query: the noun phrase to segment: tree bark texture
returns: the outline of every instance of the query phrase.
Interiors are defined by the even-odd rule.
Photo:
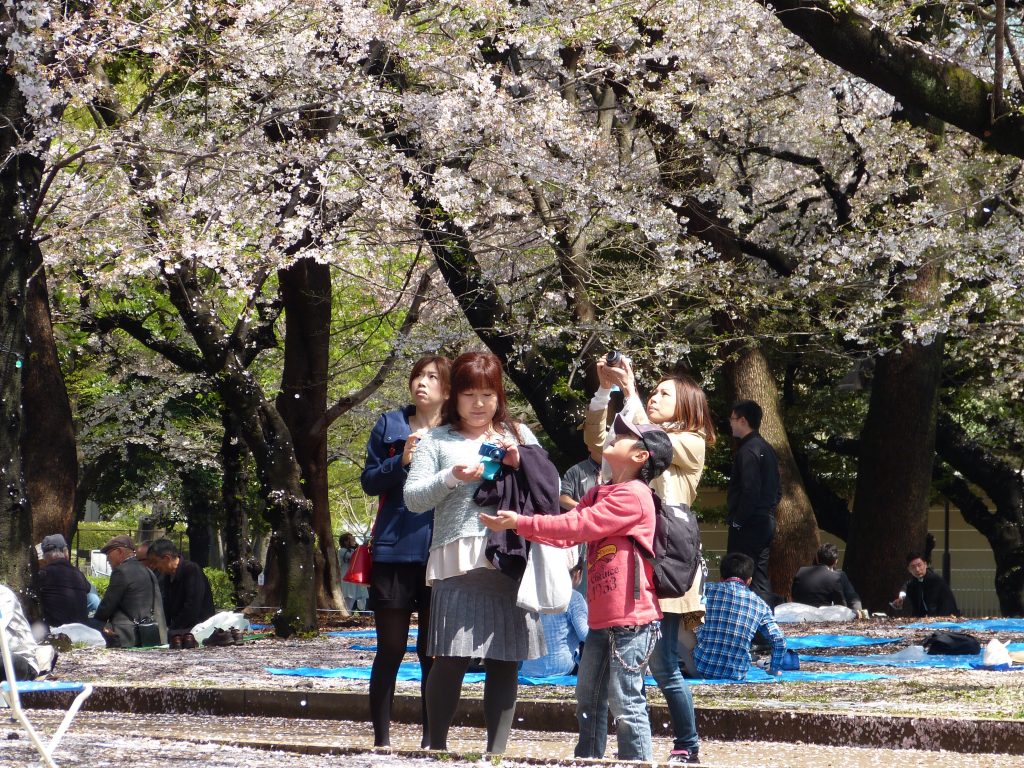
[[[25,100],[14,78],[6,68],[0,68],[0,223],[0,581],[16,590],[28,586],[32,529],[31,508],[24,475],[21,446],[24,423],[22,410],[23,366],[27,352],[26,324],[27,282],[32,256],[32,213],[41,182],[43,163],[38,157],[19,151],[19,143],[32,137],[32,124],[27,112]],[[0,60],[7,60],[7,25],[3,25],[0,46]]]
[[[225,513],[224,534],[226,569],[234,587],[235,606],[244,606],[250,604],[257,594],[257,580],[262,568],[249,540],[249,517],[247,509],[247,488],[246,463],[248,452],[236,418],[231,412],[225,409],[222,415],[224,434],[220,455],[222,466],[222,496]]]
[[[762,0],[785,27],[802,39],[821,56],[848,72],[862,78],[895,97],[902,105],[918,109],[968,132],[999,152],[1024,158],[1024,117],[1020,98],[1003,94],[999,110],[993,110],[994,86],[967,69],[929,50],[918,42],[891,34],[845,4],[822,0]]]
[[[939,341],[930,345],[904,344],[900,349],[879,359],[875,368],[868,410],[862,431],[853,512],[844,565],[866,608],[877,611],[885,609],[907,577],[905,559],[909,551],[923,550],[927,528],[927,516],[932,486],[936,420],[943,344]]]
[[[22,397],[25,424],[22,445],[24,469],[33,518],[33,541],[40,541],[46,534],[61,533],[70,543],[75,521],[75,496],[79,470],[76,438],[70,402],[59,363],[52,325],[46,276],[38,247],[33,245],[33,262],[28,284],[26,311],[27,346]]]
[[[936,449],[939,457],[963,477],[946,472],[939,480],[938,486],[951,502],[957,506],[965,520],[988,540],[996,561],[995,587],[1003,616],[1024,616],[1024,479],[1018,470],[970,439],[963,429],[947,415],[940,414],[937,424]],[[971,488],[971,484],[981,488],[991,505]]]
[[[819,545],[819,535],[813,509],[805,491],[785,430],[779,404],[779,389],[763,350],[757,346],[749,346],[742,349],[725,365],[724,374],[735,399],[751,399],[761,405],[764,413],[760,434],[773,448],[777,454],[782,488],[782,497],[776,510],[776,532],[769,563],[769,573],[773,591],[788,599],[794,574],[800,567],[810,564]]]
[[[188,559],[203,568],[210,566],[211,528],[217,518],[217,501],[215,497],[217,490],[211,482],[211,475],[202,467],[194,467],[183,472],[181,479],[184,488],[183,499],[186,517],[186,531],[189,541]]]
[[[284,364],[281,393],[277,397],[277,408],[290,431],[301,472],[304,495],[312,503],[312,524],[316,538],[315,565],[317,606],[324,609],[345,610],[336,545],[333,535],[328,497],[328,454],[325,422],[332,301],[330,267],[307,258],[299,260],[279,274],[280,292],[285,310]]]
[[[237,417],[239,429],[251,452],[256,465],[261,492],[266,502],[266,516],[273,530],[271,541],[280,570],[280,609],[273,619],[276,634],[283,636],[315,630],[316,624],[313,554],[315,537],[312,526],[312,505],[305,497],[301,481],[301,474],[288,427],[273,403],[266,398],[259,383],[235,349],[216,314],[203,295],[196,275],[188,265],[165,265],[161,275],[169,295],[186,328],[200,350],[205,366],[216,379],[218,392],[225,404]]]

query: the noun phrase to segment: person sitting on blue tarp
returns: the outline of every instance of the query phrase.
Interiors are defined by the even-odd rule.
[[[915,551],[908,554],[906,560],[907,569],[912,578],[906,582],[898,597],[891,603],[896,610],[904,609],[915,617],[961,615],[954,596],[945,580],[930,568],[923,554]]]
[[[534,677],[559,676],[573,674],[579,661],[581,644],[586,640],[588,632],[588,609],[585,597],[574,589],[571,594],[569,605],[565,612],[552,614],[544,613],[540,616],[547,649],[547,654],[536,659],[525,660],[519,670],[523,676]],[[571,571],[574,586],[582,580],[582,564],[578,563]]]
[[[724,556],[720,564],[721,582],[707,584],[705,588],[706,611],[704,624],[698,630],[694,658],[698,672],[704,679],[721,679],[744,680],[750,667],[750,647],[754,636],[759,633],[769,638],[771,645],[771,659],[768,672],[775,675],[780,671],[786,648],[786,641],[767,604],[750,587],[754,570],[754,560],[743,553],[733,552]]]
[[[837,605],[846,606],[858,612],[862,610],[861,601],[844,570],[834,570],[839,559],[839,550],[834,544],[825,543],[817,551],[814,564],[800,568],[794,579],[791,592],[793,601],[814,607]]]

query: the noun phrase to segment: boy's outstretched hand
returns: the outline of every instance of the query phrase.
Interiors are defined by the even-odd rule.
[[[509,510],[498,510],[497,514],[493,516],[482,513],[479,516],[480,522],[492,531],[498,531],[516,529],[518,520],[518,514]]]

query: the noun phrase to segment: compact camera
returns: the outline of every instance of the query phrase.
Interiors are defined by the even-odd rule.
[[[506,450],[497,445],[490,443],[482,443],[479,449],[479,455],[482,457],[481,462],[484,468],[482,475],[483,479],[492,480],[496,478],[501,466],[501,462],[506,454]]]
[[[614,367],[622,367],[624,357],[620,351],[616,350],[612,350],[607,353],[605,360],[607,366]]]

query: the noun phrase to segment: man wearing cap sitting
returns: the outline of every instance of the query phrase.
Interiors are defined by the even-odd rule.
[[[151,617],[159,624],[160,643],[167,643],[167,633],[162,601],[155,575],[135,558],[134,544],[128,535],[120,535],[112,538],[100,549],[113,567],[108,587],[95,614],[95,619],[108,623],[119,639],[121,647],[132,647],[136,645],[135,624]]]
[[[88,624],[87,596],[90,590],[90,584],[80,570],[70,563],[67,542],[60,533],[43,537],[41,547],[45,564],[35,576],[34,587],[40,601],[45,622],[49,628],[55,627],[70,623]]]

